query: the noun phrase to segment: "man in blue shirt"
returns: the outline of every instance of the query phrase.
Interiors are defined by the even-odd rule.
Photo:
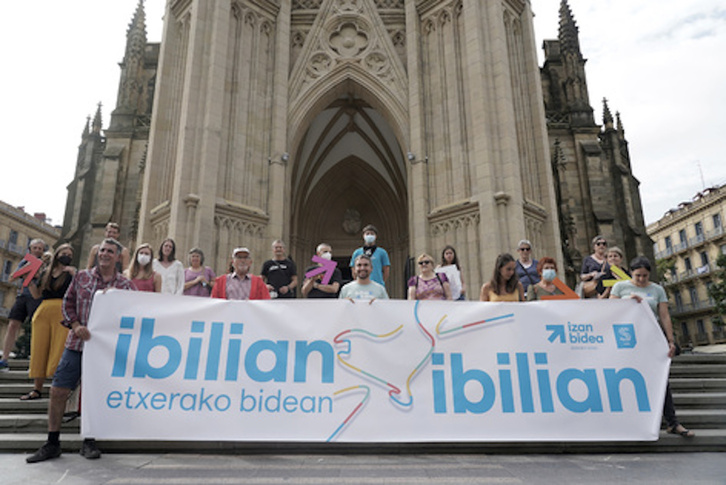
[[[371,280],[385,287],[386,282],[389,276],[390,270],[390,262],[388,254],[385,249],[381,248],[376,245],[377,233],[377,228],[370,224],[363,228],[363,232],[364,246],[355,250],[350,261],[350,266],[354,268],[355,260],[359,255],[364,254],[370,258],[372,263],[372,269],[370,277]]]

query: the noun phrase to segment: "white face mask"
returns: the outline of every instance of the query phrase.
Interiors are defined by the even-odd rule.
[[[368,234],[364,236],[364,240],[366,244],[370,245],[374,243],[376,240],[376,236],[372,234]]]
[[[556,277],[556,272],[554,269],[548,268],[549,269],[544,269],[542,273],[542,278],[546,281],[550,282],[554,280]]]
[[[322,258],[328,260],[332,260],[332,253],[330,252],[323,252],[321,255]]]
[[[151,261],[151,256],[147,254],[141,253],[137,255],[137,260],[140,265],[145,266]]]

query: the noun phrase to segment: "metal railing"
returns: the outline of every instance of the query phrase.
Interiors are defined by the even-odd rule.
[[[725,234],[725,231],[722,225],[721,227],[717,227],[710,231],[698,235],[690,239],[666,248],[664,251],[656,251],[655,254],[656,259],[661,259],[666,258],[695,246],[719,237]]]
[[[13,243],[8,243],[7,248],[9,251],[15,253],[19,255],[24,255],[25,251],[25,248]]]
[[[674,306],[671,310],[671,312],[674,316],[689,313],[708,310],[713,309],[715,306],[713,302],[707,301],[696,301],[698,302],[687,303],[683,303],[679,306]]]

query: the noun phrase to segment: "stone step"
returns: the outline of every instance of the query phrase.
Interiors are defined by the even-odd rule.
[[[22,401],[17,398],[0,398],[0,414],[30,414],[41,413],[39,414],[47,413],[49,399],[46,397],[34,400]]]
[[[292,454],[339,454],[343,453],[372,454],[389,453],[393,454],[458,453],[513,454],[540,453],[643,453],[666,452],[723,452],[726,447],[726,429],[696,430],[697,435],[693,438],[684,438],[661,431],[659,439],[653,442],[524,442],[474,443],[308,443],[286,442],[233,442],[217,441],[213,442],[185,441],[172,442],[166,441],[98,441],[99,448],[105,453],[166,453],[173,452],[231,454],[287,453]],[[0,452],[34,452],[47,440],[47,433],[0,433]],[[82,441],[79,434],[68,431],[60,435],[64,453],[78,452]]]
[[[47,432],[48,425],[47,414],[39,413],[32,414],[30,413],[22,414],[0,414],[0,433],[38,433]],[[73,431],[77,432],[80,428],[80,420],[77,419],[62,426],[62,431]]]
[[[699,364],[701,365],[685,366],[679,366],[671,367],[670,372],[671,378],[684,376],[693,377],[703,377],[707,378],[712,377],[717,378],[722,377],[726,377],[726,364]]]
[[[33,389],[33,385],[30,381],[26,382],[19,382],[5,383],[0,383],[0,398],[13,398],[17,399],[28,392]],[[49,396],[50,388],[50,384],[47,382],[44,386],[43,395],[45,397]]]
[[[726,409],[726,392],[702,392],[698,393],[674,393],[673,396],[676,409]]]
[[[679,421],[683,423],[689,428],[700,429],[726,429],[726,409],[679,409],[676,407],[677,416]]]
[[[13,368],[13,370],[0,372],[0,383],[13,382],[32,382],[28,375],[28,368]]]
[[[726,364],[726,354],[683,354],[672,359],[672,366],[676,365],[687,364],[718,363]]]
[[[680,377],[669,379],[670,385],[672,391],[694,392],[698,391],[705,392],[726,392],[726,377],[722,378],[710,378],[706,379],[693,377]]]

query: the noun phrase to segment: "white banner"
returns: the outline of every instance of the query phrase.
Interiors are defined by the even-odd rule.
[[[344,300],[230,301],[111,290],[95,296],[89,326],[92,336],[83,354],[82,434],[100,439],[141,440],[214,440],[374,442],[657,440],[669,367],[667,343],[647,304],[631,300],[512,303],[375,301],[371,304]]]

